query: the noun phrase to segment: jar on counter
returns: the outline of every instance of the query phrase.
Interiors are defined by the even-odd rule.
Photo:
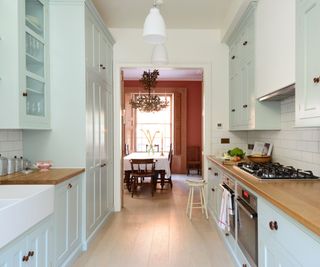
[[[15,168],[16,160],[15,158],[9,158],[8,161],[8,174],[13,174],[15,172]]]
[[[19,158],[16,156],[14,157],[15,161],[15,172],[19,172],[22,171],[23,167],[23,160],[22,156],[21,158]]]
[[[8,174],[8,159],[5,157],[1,156],[1,153],[0,155],[0,176],[3,176]]]

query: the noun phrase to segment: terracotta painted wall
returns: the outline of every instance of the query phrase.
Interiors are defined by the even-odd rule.
[[[201,146],[201,139],[202,133],[201,129],[202,119],[201,115],[202,109],[202,98],[201,100],[202,92],[202,82],[198,81],[158,81],[157,88],[166,87],[175,88],[187,88],[187,108],[188,106],[187,115],[187,146]],[[141,85],[139,81],[124,81],[124,87],[140,87]]]

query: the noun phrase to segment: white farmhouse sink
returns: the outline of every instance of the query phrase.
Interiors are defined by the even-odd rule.
[[[0,248],[1,248],[33,226],[49,215],[53,213],[54,203],[54,185],[0,185]]]

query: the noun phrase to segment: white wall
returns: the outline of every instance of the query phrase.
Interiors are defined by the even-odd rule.
[[[204,130],[204,155],[211,154],[211,146],[214,128],[211,127],[220,121],[223,125],[224,129],[228,129],[228,47],[220,42],[220,31],[216,30],[179,30],[169,29],[167,32],[167,39],[166,46],[168,51],[169,61],[168,67],[202,67],[204,70]],[[120,128],[120,68],[130,66],[135,67],[140,66],[144,66],[152,68],[157,66],[151,66],[150,62],[152,50],[152,46],[144,43],[142,36],[142,29],[109,29],[116,41],[114,48],[114,66],[115,104],[115,160],[116,194],[120,192],[120,179],[116,179],[121,176],[120,172],[121,160],[120,147],[121,143]],[[116,209],[120,209],[120,197],[116,203]]]
[[[2,130],[1,128],[0,133],[0,153],[2,156],[10,158],[11,157],[18,156],[22,156],[23,145],[22,142],[22,131],[20,130]]]

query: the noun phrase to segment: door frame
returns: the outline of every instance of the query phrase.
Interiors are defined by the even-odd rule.
[[[123,115],[121,102],[122,98],[121,71],[124,68],[153,68],[158,67],[151,64],[131,63],[114,63],[114,88],[113,92],[114,108],[114,211],[121,211],[122,203],[122,126],[122,115]],[[180,64],[174,64],[162,66],[158,66],[160,67],[176,69],[192,69],[199,68],[203,70],[202,111],[202,148],[203,176],[207,178],[207,162],[203,159],[204,155],[208,155],[211,150],[210,134],[211,130],[211,112],[212,94],[211,96],[212,88],[212,63],[182,63]]]

